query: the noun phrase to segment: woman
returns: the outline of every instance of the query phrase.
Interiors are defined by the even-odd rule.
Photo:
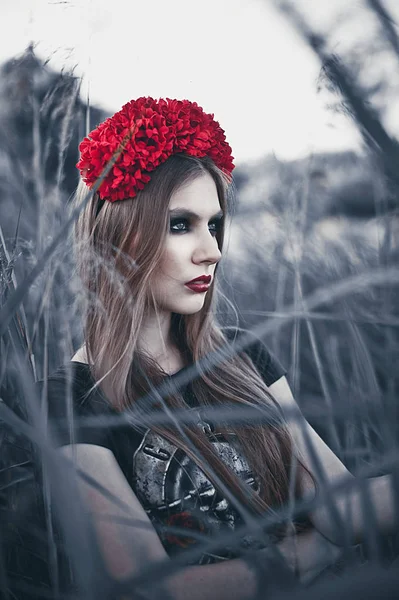
[[[216,322],[217,277],[222,250],[233,164],[230,148],[218,123],[194,102],[141,98],[128,104],[88,135],[81,145],[79,167],[83,180],[76,196],[77,205],[84,203],[89,188],[94,191],[80,214],[75,231],[78,264],[86,295],[84,342],[67,369],[59,369],[48,381],[48,405],[55,438],[64,455],[75,460],[78,467],[122,502],[125,508],[85,480],[81,481],[81,492],[93,517],[98,544],[110,574],[122,581],[176,555],[190,557],[184,570],[166,581],[173,598],[185,598],[189,585],[191,598],[250,598],[256,590],[256,577],[242,557],[246,550],[267,544],[264,538],[245,535],[227,536],[218,547],[218,536],[239,530],[246,520],[281,509],[296,497],[312,496],[323,473],[331,484],[348,474],[343,465],[303,419],[289,389],[283,368],[256,337],[243,351],[219,357],[210,368],[204,368],[203,358],[241,338],[239,330],[223,332]],[[277,546],[302,575],[325,564],[325,555],[331,550],[319,535],[302,533],[297,539],[297,552],[293,554],[286,527],[271,530]],[[70,410],[67,398],[71,388],[75,416],[133,414],[133,423],[115,429],[79,426],[78,418],[73,432],[61,425]],[[378,518],[382,527],[391,527],[394,520],[389,478],[379,478],[370,482],[370,494],[379,495]],[[361,533],[362,512],[359,495],[355,490],[335,499],[335,520],[351,509],[355,538]],[[333,542],[341,542],[329,505],[321,503],[309,516],[314,527]],[[190,423],[150,423],[152,415],[185,408],[196,418]],[[243,426],[228,420],[234,408],[252,409],[252,420]],[[220,419],[203,416],[207,407],[228,409]],[[193,364],[198,371],[191,382],[180,383]],[[127,513],[136,524],[129,528],[120,521]],[[285,420],[284,413],[294,412],[298,419]],[[158,392],[160,384],[168,389],[163,398]],[[201,539],[214,541],[202,550]],[[259,551],[266,569],[269,559]]]

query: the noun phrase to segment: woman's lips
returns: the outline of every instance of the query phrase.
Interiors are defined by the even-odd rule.
[[[209,290],[210,284],[207,284],[202,282],[198,282],[196,283],[189,283],[185,284],[189,289],[197,293],[203,293]]]
[[[197,293],[203,293],[207,291],[208,291],[212,279],[212,275],[202,275],[190,281],[185,284],[188,288]]]
[[[210,275],[202,275],[200,276],[195,278],[185,283],[190,284],[195,283],[210,284],[212,279],[212,276]]]

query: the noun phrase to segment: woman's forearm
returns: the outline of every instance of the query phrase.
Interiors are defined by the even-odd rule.
[[[338,495],[338,505],[341,514],[352,529],[352,537],[357,541],[362,541],[364,538],[364,532],[366,528],[375,526],[380,533],[391,533],[395,531],[397,527],[397,521],[395,497],[391,475],[386,475],[365,479],[356,479],[353,486],[349,490]]]
[[[363,541],[367,527],[375,527],[379,533],[394,533],[398,527],[395,498],[391,474],[367,479],[362,479],[351,476],[347,486],[333,494],[329,493],[329,499],[319,492],[319,506],[311,515],[312,521],[315,527],[334,543],[342,545],[348,542],[352,544]],[[339,527],[332,513],[330,504],[333,500],[341,526]]]
[[[165,584],[173,600],[187,600],[188,596],[192,600],[248,600],[255,597],[257,588],[256,573],[243,559],[233,559],[210,565],[191,566],[183,569],[167,579]]]
[[[364,508],[364,492],[368,495],[374,509],[376,524],[381,532],[394,532],[398,525],[395,521],[395,502],[391,476],[389,475],[360,480],[353,476],[304,418],[287,384],[283,380],[271,385],[271,391],[276,395],[283,412],[286,411],[289,427],[297,454],[313,475],[311,477],[301,473],[301,489],[304,496],[312,500],[317,492],[320,506],[309,515],[315,527],[335,544],[355,543],[364,539],[364,533],[368,518]],[[344,491],[333,491],[333,487],[338,487],[348,481]],[[332,513],[332,503],[339,519],[339,524]]]
[[[167,580],[167,587],[174,600],[185,600],[189,595],[192,600],[247,600],[256,596],[257,586],[256,570],[243,559],[234,559],[210,565],[186,567]],[[308,583],[322,571],[325,567],[334,563],[342,551],[314,530],[295,536],[289,536],[277,545],[291,572],[295,572],[300,582]],[[264,563],[267,581],[268,562],[271,556],[260,549],[257,561],[257,565]],[[289,572],[286,573],[285,582],[289,579]],[[270,571],[272,578],[274,571],[273,567]]]
[[[365,481],[366,489],[370,496],[380,531],[384,533],[393,533],[398,531],[398,508],[399,498],[396,497],[395,490],[393,485],[392,476],[390,474],[371,478]]]

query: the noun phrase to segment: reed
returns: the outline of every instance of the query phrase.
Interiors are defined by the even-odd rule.
[[[399,222],[397,206],[399,180],[397,175],[398,141],[383,123],[379,109],[370,103],[370,94],[354,76],[351,63],[330,52],[327,37],[314,30],[295,2],[274,2],[319,59],[324,79],[364,138],[363,155],[325,155],[285,164],[272,158],[251,169],[237,168],[239,207],[230,235],[229,249],[221,275],[224,292],[236,308],[241,323],[262,337],[287,367],[294,394],[305,415],[349,468],[365,477],[392,471],[399,499],[398,407],[399,307]],[[9,600],[35,598],[109,598],[121,591],[106,575],[85,511],[76,498],[77,476],[56,451],[46,423],[46,386],[40,399],[35,392],[34,382],[45,377],[60,364],[67,361],[82,340],[79,314],[80,292],[72,258],[70,233],[77,211],[68,221],[65,208],[76,182],[77,141],[84,135],[88,113],[95,124],[105,116],[98,107],[86,107],[79,97],[79,82],[72,73],[55,74],[37,59],[31,46],[22,57],[3,65],[0,95],[5,103],[0,122],[0,142],[4,157],[0,167],[0,200],[2,208],[0,235],[0,597]],[[384,539],[376,531],[374,509],[365,492],[364,505],[368,529],[363,547],[354,551],[347,546],[342,572],[329,571],[305,591],[307,599],[368,592],[386,598],[399,582],[397,572],[386,568],[398,555],[397,539]],[[380,40],[398,61],[397,32],[382,1],[368,0],[367,7],[380,26]],[[178,558],[165,567],[152,568],[127,584],[137,597],[157,597],[149,582],[160,581],[183,565]],[[265,531],[315,506],[305,502],[249,522],[246,534],[262,526]],[[223,543],[235,544],[243,530],[219,540],[201,539],[201,546],[190,551],[190,559]],[[186,372],[186,379],[194,377],[199,368],[210,369],[227,354],[218,352]],[[66,597],[62,590],[72,568],[79,591]],[[246,422],[259,418],[259,413],[227,411],[233,420]],[[280,592],[281,597],[302,598],[301,586]],[[161,419],[188,422],[188,413],[164,414]],[[104,419],[92,426],[119,427],[121,420]],[[226,307],[219,320],[227,325],[235,315]],[[244,336],[231,350],[238,351],[253,338]],[[283,584],[277,571],[275,597]],[[147,424],[159,422],[159,414],[147,417]],[[340,489],[326,486],[330,498]],[[156,392],[165,397],[168,389],[161,386]],[[212,418],[226,420],[226,414],[215,413]],[[21,82],[29,92],[20,98]],[[176,536],[183,531],[171,527]]]

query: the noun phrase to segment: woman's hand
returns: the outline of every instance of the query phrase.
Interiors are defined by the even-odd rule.
[[[289,535],[276,545],[289,566],[295,574],[300,582],[304,584],[309,584],[314,579],[326,568],[332,565],[339,559],[343,552],[342,548],[332,543],[314,529],[295,535]]]

